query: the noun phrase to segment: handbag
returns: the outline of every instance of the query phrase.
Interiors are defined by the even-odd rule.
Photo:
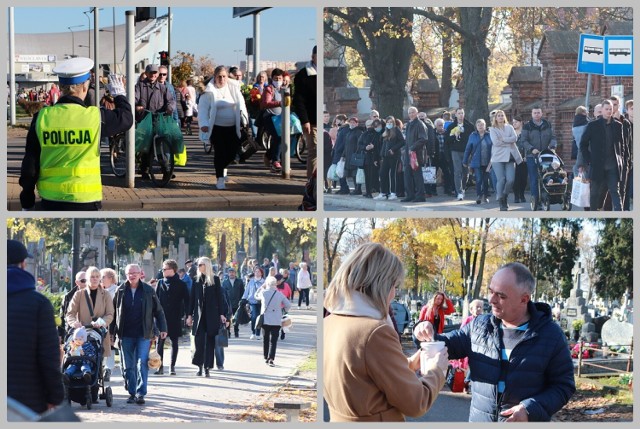
[[[573,180],[571,195],[571,204],[572,204],[578,207],[590,207],[590,183],[582,180],[584,179],[580,175]]]
[[[363,168],[358,168],[355,180],[356,184],[361,184],[359,185],[365,184],[365,173]]]
[[[365,155],[364,153],[356,152],[351,155],[350,162],[351,167],[356,167],[360,168],[364,167],[365,161]]]
[[[423,166],[422,168],[422,172],[423,180],[424,184],[436,184],[437,176],[437,170],[435,166],[431,166],[429,160],[429,165],[427,166]]]
[[[221,347],[225,348],[228,347],[228,332],[225,326],[221,326],[218,331],[218,333],[215,337],[215,346],[217,347]]]
[[[301,121],[295,113],[290,113],[290,135],[298,134],[302,134],[302,128]],[[272,115],[271,119],[278,137],[281,137],[282,129],[282,120],[281,115]]]
[[[464,382],[465,374],[464,370],[457,368],[451,368],[447,376],[447,381],[446,381],[452,392],[463,392],[465,384]]]
[[[241,160],[247,160],[260,149],[259,145],[253,137],[251,130],[248,128],[242,128],[241,133],[240,153],[239,155]]]
[[[262,312],[258,317],[256,320],[255,329],[261,329],[264,323],[264,312]],[[269,300],[267,304],[264,308],[264,311],[266,311],[271,301],[275,295],[275,293],[274,293]]]

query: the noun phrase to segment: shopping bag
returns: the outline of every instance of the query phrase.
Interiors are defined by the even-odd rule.
[[[573,181],[572,187],[571,198],[571,203],[577,207],[590,207],[590,183],[583,181],[582,177],[576,177]]]
[[[434,166],[426,166],[422,167],[422,172],[423,180],[424,184],[434,184],[436,183],[437,175],[436,167]]]
[[[465,373],[463,369],[457,368],[451,368],[447,377],[447,383],[450,388],[452,392],[462,392],[464,389],[464,384]]]
[[[290,113],[290,134],[302,134],[302,127],[301,123],[299,119],[295,113]],[[280,137],[282,133],[282,119],[281,115],[273,115],[271,119],[272,119],[273,124],[277,134]]]
[[[361,184],[359,185],[365,184],[365,173],[363,168],[358,168],[355,181],[356,181],[356,184]]]
[[[336,175],[339,177],[337,178],[342,178],[344,177],[345,169],[345,162],[342,158],[337,164],[336,171]]]
[[[228,347],[228,332],[225,326],[221,326],[218,331],[218,333],[215,337],[215,346],[218,347],[224,347],[222,348]]]
[[[331,164],[327,173],[327,180],[336,181],[340,180],[336,173],[337,164]]]
[[[175,154],[184,152],[184,142],[182,132],[176,121],[170,116],[162,114],[158,118],[155,132],[159,135],[163,136],[170,144]]]
[[[182,152],[174,155],[174,160],[175,166],[186,166],[187,160],[187,149],[185,144]]]
[[[352,154],[350,159],[350,163],[351,167],[360,167],[358,168],[364,167],[365,161],[365,154],[363,153],[358,152]]]
[[[410,166],[412,170],[417,171],[419,168],[419,164],[417,159],[417,155],[415,151],[410,151],[409,154],[410,162]]]
[[[153,128],[152,115],[148,113],[140,122],[136,123],[135,128],[135,153],[147,153],[150,146],[153,140]]]

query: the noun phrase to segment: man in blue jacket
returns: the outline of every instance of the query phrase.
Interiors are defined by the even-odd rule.
[[[7,396],[16,400],[38,413],[42,413],[55,406],[61,404],[64,398],[64,390],[62,382],[59,340],[54,318],[54,308],[46,297],[35,290],[35,278],[25,270],[27,258],[31,257],[23,244],[15,240],[7,240],[7,385]]]
[[[492,308],[492,314],[479,316],[461,329],[442,335],[434,335],[432,325],[428,322],[419,323],[413,331],[417,339],[445,341],[450,359],[468,358],[471,372],[472,396],[469,420],[473,422],[490,421],[524,422],[529,421],[550,421],[552,415],[565,405],[575,391],[573,365],[566,339],[559,326],[552,320],[550,307],[543,303],[534,303],[530,301],[535,285],[535,281],[528,268],[519,263],[508,263],[500,268],[494,275],[489,286],[489,302]]]

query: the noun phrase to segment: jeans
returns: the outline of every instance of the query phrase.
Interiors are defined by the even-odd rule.
[[[454,184],[457,195],[458,194],[464,193],[463,180],[464,175],[464,171],[462,163],[464,152],[456,151],[451,151],[452,162],[453,166],[454,174]]]
[[[305,288],[307,289],[299,289],[298,303],[298,307],[300,307],[303,300],[303,298],[306,303],[307,308],[309,305],[309,288]]]
[[[148,366],[148,361],[150,345],[150,339],[146,339],[142,337],[135,338],[125,337],[121,341],[121,350],[124,357],[128,391],[130,395],[146,396],[147,392]]]
[[[497,188],[496,190],[498,198],[507,198],[508,194],[512,191],[513,184],[515,177],[515,162],[496,162],[491,164],[494,170],[497,178]]]
[[[609,170],[604,170],[604,181],[595,182],[592,178],[590,192],[590,201],[592,210],[598,210],[602,208],[608,190],[610,196],[614,211],[622,211],[620,191],[620,184],[617,169],[611,169]]]
[[[80,364],[70,364],[65,371],[65,372],[70,378],[74,376],[74,375],[79,369],[83,374],[87,372],[91,373],[91,365],[88,363],[84,363]]]
[[[224,360],[225,356],[224,353],[224,349],[223,347],[215,346],[215,350],[214,350],[216,365],[218,368],[222,368],[224,364]],[[215,339],[214,337],[214,341],[215,343]]]
[[[269,359],[273,360],[275,357],[280,327],[281,326],[263,325],[264,336],[263,339],[263,350],[264,360]]]
[[[251,316],[251,331],[254,335],[259,336],[260,334],[260,329],[255,329],[256,320],[258,317],[260,313],[261,309],[261,303],[258,303],[254,304],[250,304],[251,313],[250,318]]]
[[[272,120],[272,115],[266,115],[264,119],[264,127],[267,133],[271,136],[270,147],[268,151],[268,155],[272,162],[280,161],[281,153],[280,155],[281,137],[277,133]]]
[[[478,198],[484,197],[488,199],[488,184],[489,174],[486,170],[487,166],[483,166],[474,168],[475,177],[476,181],[476,193]]]
[[[531,196],[538,200],[539,200],[538,185],[538,176],[537,165],[534,157],[527,157],[526,159],[529,178],[529,183]]]

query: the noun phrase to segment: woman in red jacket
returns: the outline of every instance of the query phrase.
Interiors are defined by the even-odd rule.
[[[453,303],[443,292],[437,292],[425,306],[421,310],[419,317],[419,321],[428,321],[432,324],[439,334],[443,333],[445,324],[445,315],[452,314],[455,310]]]

